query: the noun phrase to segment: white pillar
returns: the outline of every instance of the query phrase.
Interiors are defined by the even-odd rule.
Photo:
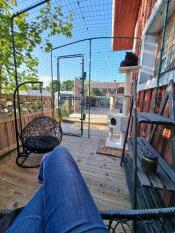
[[[131,73],[130,71],[126,73],[125,82],[126,82],[124,91],[123,106],[123,113],[124,115],[128,115],[128,106],[129,108],[128,103],[129,103],[128,98],[130,95],[130,85]]]
[[[115,111],[115,105],[116,97],[114,96],[110,96],[110,110],[111,112]]]
[[[128,117],[129,111],[129,97],[131,97],[132,96],[130,92],[130,87],[131,83],[130,81],[132,77],[132,73],[138,73],[138,72],[140,68],[140,66],[136,66],[132,67],[121,67],[119,70],[120,73],[125,73],[125,83],[126,81],[124,93],[123,108],[123,115],[124,117]],[[120,142],[123,147],[126,132],[121,132],[120,137]]]
[[[114,105],[113,106],[114,99],[111,98],[110,103],[110,109],[111,111],[108,116],[108,119],[110,119],[112,114],[117,119],[118,127],[117,127],[113,127],[109,125],[110,129],[109,136],[106,141],[105,146],[108,147],[116,148],[121,149],[123,148],[124,141],[126,132],[127,122],[129,111],[129,97],[131,97],[132,96],[130,92],[130,82],[132,75],[132,73],[136,73],[139,71],[140,67],[141,66],[135,66],[131,67],[121,67],[119,70],[120,73],[125,73],[125,82],[126,82],[124,91],[123,106],[123,113],[114,113],[116,112],[112,110]],[[119,134],[120,132],[120,139],[113,138],[114,130],[116,130],[116,128],[119,130],[118,131]]]

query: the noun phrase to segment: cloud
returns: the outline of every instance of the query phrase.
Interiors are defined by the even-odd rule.
[[[42,82],[43,81],[44,84],[42,85],[47,86],[51,81],[51,76],[48,76],[40,75],[39,78]],[[57,77],[53,77],[54,81],[56,78]]]

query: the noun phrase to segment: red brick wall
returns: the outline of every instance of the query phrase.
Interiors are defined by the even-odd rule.
[[[153,145],[155,148],[170,166],[172,166],[172,160],[173,156],[172,147],[170,140],[171,134],[172,133],[170,129],[159,125],[156,131],[155,136],[153,141]],[[142,0],[141,3],[137,21],[136,25],[135,36],[137,37],[141,37],[145,26],[145,24],[150,15],[153,8],[157,0]],[[138,92],[137,101],[137,110],[139,111],[152,112],[154,104],[155,96],[155,88],[149,89]],[[169,25],[167,27],[167,33],[165,46],[165,52],[169,50],[166,48],[170,48],[175,50],[175,36],[170,35],[173,30],[173,26],[175,21],[175,14],[169,21]],[[162,199],[166,206],[175,206],[175,197],[171,195],[171,193],[161,191],[159,193]],[[151,131],[151,125],[145,124],[141,124],[139,130],[139,135],[148,139],[149,139]],[[157,113],[159,110],[161,101],[164,94],[167,86],[159,87],[158,94]],[[137,42],[135,45],[135,51],[139,56],[140,52],[140,43]],[[169,104],[168,102],[163,114],[164,116],[168,117],[169,109]],[[161,32],[160,34],[160,40],[157,57],[157,65],[159,62],[159,55],[161,40]],[[175,53],[173,51],[170,60],[171,61]]]
[[[172,164],[173,160],[172,161],[173,156],[172,147],[170,140],[171,134],[172,134],[171,129],[168,128],[164,126],[159,125],[157,128],[154,138],[153,143],[153,145],[160,154],[170,166],[171,168]],[[138,94],[138,111],[152,112],[153,106],[154,105],[155,89],[147,89],[149,90],[140,91]],[[162,199],[162,200],[166,206],[174,206],[175,204],[175,197],[168,192],[165,192],[161,191],[159,193]],[[149,139],[151,131],[151,125],[145,124],[141,124],[140,127],[139,132],[140,136],[144,137],[148,139]],[[161,101],[165,92],[167,86],[164,86],[159,88],[158,96],[157,111],[159,111]],[[168,101],[163,114],[163,115],[167,117],[168,117],[169,109],[169,103]]]
[[[155,147],[159,152],[163,158],[167,161],[170,166],[172,165],[172,152],[169,137],[171,133],[171,131],[170,130],[163,126],[158,126],[153,143]],[[142,0],[142,1],[138,17],[136,29],[136,36],[141,36],[146,22],[151,13],[151,11],[153,7],[156,2],[156,0],[152,1],[148,0]],[[148,90],[140,91],[138,94],[138,111],[152,112],[154,103],[155,95],[155,89],[146,89]],[[140,135],[148,139],[150,135],[151,130],[151,126],[143,124],[140,127]],[[163,96],[166,89],[166,86],[161,86],[163,87],[159,87],[158,95],[157,112],[159,111],[161,101]],[[168,117],[169,108],[168,103],[165,109],[164,114],[164,115]],[[175,16],[169,20],[169,21],[167,28],[167,33],[169,32],[168,28],[170,27],[169,25],[171,25],[171,21],[175,20]],[[139,53],[140,51],[140,46],[136,44],[136,52]],[[167,35],[168,39],[168,43],[170,40],[169,34]],[[159,57],[159,49],[158,48],[158,52],[157,57]],[[161,37],[161,32],[160,34],[160,39]],[[159,59],[156,60],[159,62]]]
[[[157,1],[158,0],[142,0],[140,6],[140,8],[137,20],[135,30],[136,28],[135,33],[135,37],[142,38],[142,35],[146,22],[150,15],[154,6]],[[135,48],[135,51],[139,56],[140,52],[140,42],[138,41],[137,40]]]
[[[164,126],[158,126],[154,139],[153,143],[158,152],[160,153],[163,158],[167,161],[170,166],[172,165],[172,152],[170,142],[171,130],[168,128]],[[138,111],[148,112],[152,112],[153,107],[154,103],[155,93],[155,89],[147,89],[149,90],[140,91],[138,94]],[[140,127],[139,132],[140,136],[144,137],[148,139],[150,135],[151,131],[151,126],[146,124],[141,124]],[[159,111],[161,101],[165,92],[166,88],[166,86],[164,86],[159,88],[158,96],[157,111]],[[164,116],[168,117],[169,109],[169,101],[166,106],[163,114]]]

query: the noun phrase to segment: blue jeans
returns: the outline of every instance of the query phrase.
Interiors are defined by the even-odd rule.
[[[19,215],[13,224],[6,232],[7,233],[57,233],[75,232],[76,233],[85,232],[100,233],[104,233],[108,232],[101,218],[97,208],[87,187],[73,158],[65,148],[61,147],[56,147],[43,162],[40,169],[40,177],[43,178],[43,185]]]

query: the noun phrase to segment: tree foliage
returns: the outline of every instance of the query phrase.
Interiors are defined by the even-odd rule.
[[[58,91],[58,86],[59,88],[58,84],[58,81],[57,80],[53,80],[53,91],[54,93]],[[52,92],[52,82],[50,82],[48,86],[47,85],[46,90],[47,90],[51,92]]]
[[[64,91],[72,91],[74,86],[74,81],[72,80],[65,80],[67,81],[63,81],[61,84],[61,90]]]
[[[74,86],[74,81],[72,80],[66,80],[62,82],[61,85],[61,91],[72,91]],[[57,92],[59,87],[58,82],[57,80],[53,80],[53,91],[54,93]],[[52,82],[50,82],[48,86],[47,85],[46,90],[50,91],[51,93],[52,91]]]
[[[105,91],[97,88],[92,88],[90,94],[92,96],[105,96]]]
[[[17,64],[18,70],[26,70],[18,73],[19,82],[29,80],[37,80],[37,73],[38,59],[35,57],[34,52],[35,48],[38,46],[47,53],[52,49],[51,37],[61,34],[67,37],[71,37],[72,22],[72,12],[67,15],[63,15],[61,6],[52,7],[49,3],[43,5],[43,7],[38,10],[38,15],[32,20],[28,17],[30,13],[25,13],[19,16],[14,18],[15,39],[17,59]],[[11,22],[12,10],[15,5],[15,0],[0,0],[0,23],[1,27],[0,32],[0,91],[4,90],[5,91],[14,90],[15,83],[14,80],[14,68],[12,48],[11,31]]]

